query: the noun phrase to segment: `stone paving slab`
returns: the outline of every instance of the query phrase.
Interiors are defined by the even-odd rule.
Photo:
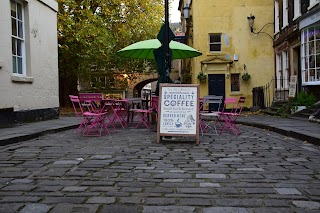
[[[0,173],[0,213],[37,211],[47,213],[92,212],[96,213],[113,212],[147,213],[152,212],[193,212],[197,213],[216,212],[320,212],[320,150],[318,146],[296,139],[265,130],[243,125],[239,125],[243,133],[239,136],[227,133],[217,136],[204,136],[200,138],[201,143],[197,146],[194,141],[172,140],[156,144],[156,131],[134,128],[112,131],[110,136],[96,137],[84,137],[71,130],[42,136],[28,141],[2,146],[0,152]]]

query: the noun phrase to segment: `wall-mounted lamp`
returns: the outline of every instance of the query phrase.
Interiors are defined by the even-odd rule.
[[[185,19],[189,19],[190,17],[190,11],[191,9],[187,3],[183,9],[184,15],[184,16]]]
[[[190,13],[191,9],[187,3],[183,9],[184,17],[186,21],[187,25],[187,27],[192,27],[191,21],[190,18]]]
[[[227,64],[226,74],[226,78],[229,79],[230,77],[230,64]]]
[[[254,24],[255,16],[251,14],[249,15],[251,16],[247,17],[247,18],[249,22],[249,26],[251,31],[251,33],[256,34],[257,34],[257,35],[261,33],[266,34],[273,40],[275,39],[271,36],[271,35],[267,33],[262,31],[267,25],[272,24],[274,23],[268,23],[263,26],[258,32],[254,32],[254,27],[253,29]]]

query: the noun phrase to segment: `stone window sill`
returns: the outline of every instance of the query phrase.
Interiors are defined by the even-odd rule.
[[[239,91],[231,91],[230,97],[231,96],[236,96],[243,95],[243,93]]]
[[[21,76],[11,76],[11,80],[12,82],[23,83],[33,83],[34,79],[33,77]]]

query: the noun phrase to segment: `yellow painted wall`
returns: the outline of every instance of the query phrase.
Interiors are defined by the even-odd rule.
[[[231,93],[230,78],[226,75],[226,97],[231,97],[247,96],[246,107],[252,106],[252,87],[263,86],[270,82],[274,74],[274,60],[273,41],[268,35],[262,34],[256,35],[251,33],[247,18],[252,13],[255,17],[254,25],[255,31],[259,31],[266,23],[273,23],[274,15],[274,0],[231,0],[226,1],[218,0],[193,0],[191,6],[192,22],[193,30],[192,34],[193,38],[188,44],[201,51],[204,55],[192,59],[192,70],[193,76],[192,83],[199,84],[197,76],[201,69],[201,62],[215,56],[224,57],[228,59],[228,54],[230,60],[234,60],[234,54],[238,54],[239,60],[232,63],[230,67],[230,73],[240,73],[240,77],[244,72],[244,64],[246,65],[247,71],[251,76],[250,82],[245,82],[240,78],[240,92],[236,93]],[[222,51],[219,53],[210,53],[209,48],[209,33],[222,33]],[[209,64],[206,69],[202,68],[205,74],[226,74],[223,68],[219,71],[219,67],[213,71],[207,68],[217,65]],[[200,96],[208,95],[208,83],[200,83]],[[272,24],[264,28],[264,31],[273,36],[274,30],[274,25]],[[216,66],[224,66],[220,64]]]

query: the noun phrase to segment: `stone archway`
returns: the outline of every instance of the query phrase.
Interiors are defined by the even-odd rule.
[[[153,72],[153,73],[146,74],[142,74],[137,78],[130,83],[128,89],[126,96],[127,98],[131,98],[134,97],[134,92],[135,90],[138,91],[138,97],[141,97],[141,91],[143,87],[147,84],[158,80],[158,74],[157,72]],[[170,78],[172,79],[176,79],[179,77],[179,73],[177,72],[171,72],[170,74]]]
[[[159,73],[155,72],[147,75],[145,74],[140,75],[139,78],[136,79],[130,83],[127,93],[127,97],[129,98],[134,97],[134,90],[137,90],[138,92],[138,97],[142,96],[141,95],[141,91],[143,87],[147,84],[158,80],[158,74]]]

